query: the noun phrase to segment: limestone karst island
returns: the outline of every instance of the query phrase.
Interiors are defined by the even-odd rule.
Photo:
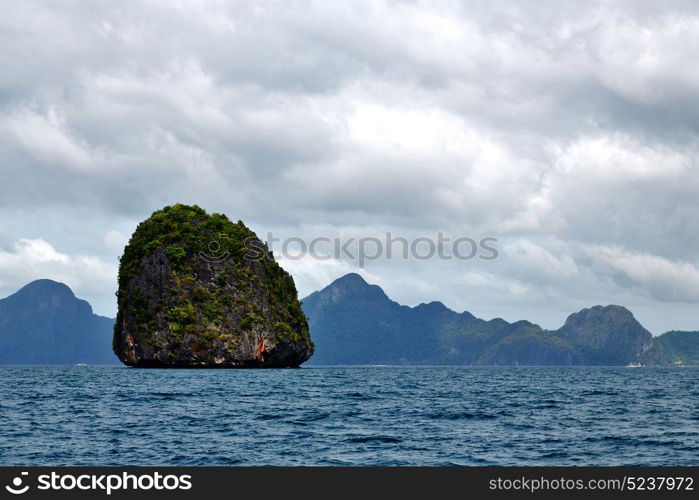
[[[266,247],[241,220],[234,224],[223,214],[208,214],[200,207],[177,204],[154,213],[137,227],[124,251],[119,267],[118,313],[114,329],[113,349],[120,360],[127,365],[136,367],[213,368],[297,367],[310,358],[314,349],[292,277],[277,264]]]

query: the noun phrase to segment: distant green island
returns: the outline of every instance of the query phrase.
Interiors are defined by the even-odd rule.
[[[0,364],[123,364],[139,367],[175,367],[280,368],[314,365],[593,366],[678,366],[699,364],[699,331],[671,331],[654,338],[622,305],[594,306],[570,315],[562,327],[551,332],[525,320],[511,323],[501,319],[482,320],[467,312],[458,313],[435,301],[410,308],[392,301],[379,286],[368,284],[359,274],[349,273],[299,302],[293,278],[276,263],[271,252],[242,221],[232,222],[223,214],[208,214],[199,207],[178,204],[158,211],[138,226],[121,257],[117,291],[118,313],[116,320],[95,315],[87,301],[78,299],[66,285],[46,279],[33,281],[0,302]],[[258,251],[257,258],[247,258],[251,247]]]
[[[379,286],[368,284],[360,275],[352,273],[338,279],[328,286],[302,300],[317,351],[308,363],[314,365],[349,365],[364,364],[520,366],[608,365],[615,366],[637,363],[648,366],[663,366],[699,364],[699,331],[671,332],[655,337],[639,323],[628,309],[615,305],[591,307],[570,315],[562,327],[551,332],[527,321],[508,322],[502,319],[482,320],[467,312],[456,313],[437,301],[412,307],[401,305],[391,300]]]

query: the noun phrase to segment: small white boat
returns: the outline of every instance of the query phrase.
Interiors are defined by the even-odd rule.
[[[89,366],[85,363],[78,363],[74,366],[80,367],[84,367]]]
[[[631,362],[625,366],[628,368],[639,368],[643,366],[641,363],[635,362]]]

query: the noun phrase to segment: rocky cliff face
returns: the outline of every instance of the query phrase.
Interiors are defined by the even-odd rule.
[[[0,301],[0,364],[73,364],[77,363],[100,364],[110,364],[118,362],[109,349],[114,319],[103,317],[93,314],[92,307],[85,301],[77,298],[67,285],[49,280],[43,279],[31,282],[15,293]]]
[[[555,332],[558,336],[577,348],[589,365],[615,365],[624,364],[638,360],[640,356],[654,347],[653,337],[651,333],[642,326],[625,307],[611,305],[606,307],[600,306],[592,307],[570,315],[562,328]]]
[[[207,213],[199,207],[179,204],[159,211],[139,225],[124,251],[119,270],[118,313],[114,329],[113,350],[126,365],[141,367],[298,367],[314,353],[306,319],[300,307],[293,279],[275,262],[263,243],[240,221],[234,224],[224,215]]]

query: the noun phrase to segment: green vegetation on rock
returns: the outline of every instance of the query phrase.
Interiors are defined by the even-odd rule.
[[[136,366],[297,366],[308,359],[313,351],[306,318],[300,306],[293,280],[274,260],[264,244],[240,221],[233,223],[223,214],[208,214],[199,207],[178,204],[158,211],[137,227],[120,259],[117,320],[115,326],[114,351],[124,363]]]
[[[685,364],[699,365],[699,331],[670,331],[658,337],[658,341],[665,347],[668,356],[671,361],[679,361]]]

